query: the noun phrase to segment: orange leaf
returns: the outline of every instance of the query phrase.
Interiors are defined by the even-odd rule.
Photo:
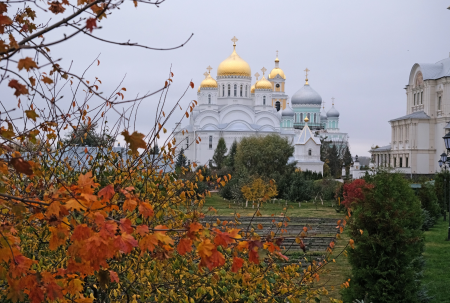
[[[98,196],[100,197],[104,197],[102,199],[103,201],[107,201],[111,200],[111,198],[115,195],[114,186],[111,184],[109,184],[98,192]]]
[[[29,57],[27,57],[23,59],[20,59],[18,63],[18,67],[19,71],[23,69],[26,69],[27,71],[31,70],[29,69],[38,68],[37,64]]]
[[[32,167],[30,163],[30,161],[26,161],[22,159],[24,158],[18,157],[10,159],[10,163],[14,168],[17,172],[22,173],[28,175],[33,175],[33,172]]]
[[[137,201],[133,198],[130,198],[126,199],[123,205],[123,210],[125,211],[130,210],[128,211],[132,211],[136,208],[137,204]]]
[[[115,271],[111,271],[110,269],[109,274],[111,282],[114,282],[119,283],[119,279],[118,275]]]
[[[136,131],[134,132],[130,135],[127,130],[124,130],[121,134],[124,136],[125,140],[129,145],[129,146],[133,153],[137,153],[138,148],[146,148],[146,142],[142,139],[146,136],[145,135]]]
[[[42,81],[46,84],[52,84],[53,82],[54,81],[50,78],[46,76],[43,76]]]
[[[15,89],[14,95],[18,97],[19,96],[21,95],[25,95],[29,93],[27,87],[24,85],[20,84],[17,80],[13,79],[12,81],[11,79],[8,85],[8,86],[14,89]]]
[[[200,223],[196,222],[194,222],[189,225],[189,231],[192,232],[197,232],[203,228],[203,227]]]
[[[152,205],[149,205],[151,204],[145,202],[141,202],[139,205],[139,211],[143,216],[145,218],[151,217],[154,214]]]
[[[194,83],[192,82],[190,82],[190,85],[193,90],[194,87]]]
[[[34,110],[27,110],[25,111],[27,118],[28,118],[36,122],[36,118],[40,117],[39,116]]]
[[[184,255],[187,253],[192,251],[192,241],[188,238],[182,238],[179,243],[177,247],[177,250],[180,255]]]
[[[132,228],[130,219],[126,218],[124,218],[120,220],[120,230],[124,233],[132,234],[131,233],[133,232],[133,228]]]
[[[232,272],[238,272],[240,268],[242,268],[244,261],[243,259],[238,257],[234,257],[233,260],[232,268]]]
[[[260,224],[258,224],[258,229],[262,230],[263,228],[264,227]]]
[[[143,236],[150,231],[149,230],[149,229],[147,225],[138,225],[136,228],[136,233],[137,233],[142,236]]]

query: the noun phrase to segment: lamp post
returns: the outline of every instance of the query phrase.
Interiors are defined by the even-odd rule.
[[[450,131],[443,137],[446,150],[447,153],[445,153],[441,154],[441,159],[442,163],[440,163],[440,166],[445,168],[446,173],[447,171],[447,167],[450,167],[450,159],[448,159],[448,154],[450,151]],[[448,205],[449,215],[449,225],[447,241],[450,241],[450,201]],[[444,210],[444,217],[446,212]]]

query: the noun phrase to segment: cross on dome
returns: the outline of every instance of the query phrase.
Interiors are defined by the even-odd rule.
[[[203,75],[205,76],[205,78],[210,74],[207,72],[206,71]]]
[[[268,70],[264,67],[260,70],[263,72],[263,76],[264,74],[266,73],[264,72]]]
[[[231,40],[234,44],[232,45],[235,46],[236,46],[236,42],[239,40],[234,36]]]
[[[255,73],[255,75],[254,75],[257,81],[258,81],[258,77],[260,76],[259,73]]]
[[[209,66],[205,69],[207,69],[209,74],[210,74],[210,73],[213,68]]]

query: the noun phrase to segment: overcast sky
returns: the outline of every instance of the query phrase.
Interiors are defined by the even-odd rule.
[[[74,38],[65,44],[52,49],[54,57],[64,57],[67,61],[73,58],[75,69],[82,70],[100,53],[101,64],[88,75],[100,77],[104,90],[115,87],[126,73],[124,85],[127,89],[126,96],[131,97],[160,87],[167,77],[170,65],[175,75],[174,87],[169,96],[171,105],[179,97],[192,78],[196,89],[191,89],[182,103],[187,104],[196,97],[196,92],[208,64],[213,68],[211,74],[216,76],[217,66],[232,53],[232,36],[238,37],[237,53],[250,64],[253,75],[264,66],[270,71],[274,67],[275,51],[279,51],[280,66],[286,73],[286,92],[290,97],[304,85],[304,68],[310,69],[309,83],[322,97],[328,110],[331,105],[331,98],[335,96],[335,107],[340,113],[340,130],[349,133],[352,154],[369,155],[368,151],[373,144],[385,145],[390,143],[390,128],[388,120],[404,115],[406,111],[406,97],[404,88],[407,83],[411,68],[415,62],[436,62],[450,55],[450,11],[445,9],[450,5],[450,1],[438,0],[317,1],[308,0],[274,1],[257,0],[253,1],[168,0],[159,7],[139,4],[137,9],[131,3],[125,3],[121,10],[101,21],[102,29],[95,30],[94,34],[103,38],[123,42],[128,40],[155,47],[171,47],[182,43],[194,32],[193,38],[185,47],[172,51],[155,51],[123,46],[110,45],[81,36]],[[151,114],[158,99],[154,98],[146,101],[141,105],[136,126],[143,133],[151,128]],[[183,112],[176,110],[179,119]]]

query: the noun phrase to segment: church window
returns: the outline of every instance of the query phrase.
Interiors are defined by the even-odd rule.
[[[228,85],[228,96],[232,95],[231,94],[231,87],[229,83]]]
[[[439,96],[438,99],[438,110],[441,110],[441,96]]]
[[[263,105],[266,105],[266,96],[263,96]]]
[[[416,105],[416,94],[414,92],[414,105]]]
[[[276,86],[278,89],[280,86],[280,84],[277,83]]]
[[[316,123],[317,115],[318,114],[314,113],[314,123]]]
[[[246,84],[245,89],[245,97],[247,97],[247,93],[248,89]]]
[[[213,137],[211,136],[209,136],[209,149],[212,149],[213,144],[212,140],[213,142]]]
[[[307,116],[308,120],[311,120],[310,113],[307,113]]]
[[[420,104],[423,104],[423,92],[421,92],[420,95]]]
[[[308,156],[311,156],[312,155],[312,151],[310,148],[308,151]]]
[[[280,109],[280,102],[278,101],[276,101],[275,106],[277,111],[281,110]]]
[[[403,167],[402,164],[403,164],[402,161],[403,160],[401,156],[399,159],[399,167]]]
[[[224,97],[225,93],[225,87],[226,86],[222,85],[222,97]]]
[[[243,85],[240,85],[240,97],[244,96],[243,95]]]
[[[234,95],[236,98],[237,94],[237,84],[234,84]]]
[[[300,113],[300,121],[298,122],[302,123],[304,121],[303,117],[303,113]]]
[[[211,104],[211,96],[209,93],[208,98],[208,104]]]
[[[397,167],[397,161],[395,160],[397,160],[395,156],[394,159],[394,167]]]
[[[408,164],[408,157],[405,157],[405,167],[409,167]]]
[[[186,151],[189,147],[189,137],[186,137]]]

